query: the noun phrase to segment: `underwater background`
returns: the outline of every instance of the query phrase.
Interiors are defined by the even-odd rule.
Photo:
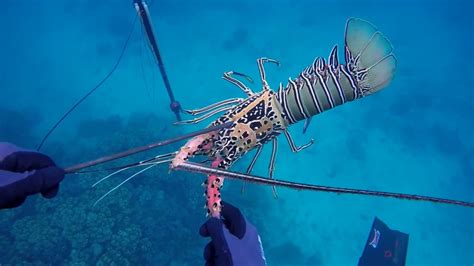
[[[292,153],[285,140],[281,139],[276,162],[275,178],[298,182],[397,192],[474,201],[474,105],[473,2],[468,0],[362,1],[337,0],[329,1],[213,1],[149,0],[150,10],[160,48],[175,95],[184,108],[191,109],[229,98],[244,96],[238,88],[220,79],[223,72],[234,70],[258,77],[257,58],[264,56],[281,60],[281,67],[266,66],[267,77],[273,90],[290,76],[295,77],[318,56],[327,57],[334,44],[338,44],[341,63],[345,23],[348,17],[359,17],[374,23],[391,41],[399,63],[393,83],[381,92],[316,116],[305,135],[300,124],[289,129],[298,145],[315,138],[315,145],[297,154]],[[114,177],[96,187],[90,187],[107,173],[67,176],[57,197],[48,201],[39,196],[30,197],[21,208],[0,211],[0,265],[129,265],[202,265],[202,250],[208,240],[198,236],[198,229],[205,220],[203,189],[200,185],[205,176],[180,172],[168,173],[167,165],[163,165],[134,178],[92,208],[98,198],[131,174],[125,173]],[[77,0],[25,1],[3,0],[0,11],[0,139],[34,149],[46,132],[71,105],[106,75],[117,59],[135,18],[132,0]],[[374,217],[379,217],[392,228],[410,234],[406,265],[472,265],[474,261],[474,210],[462,207],[402,200],[278,189],[279,198],[274,200],[270,187],[249,184],[242,195],[240,182],[229,180],[224,183],[223,199],[237,206],[259,230],[269,265],[356,265],[362,251]],[[159,73],[138,22],[123,59],[113,76],[62,123],[46,142],[43,150],[64,167],[204,127],[207,122],[193,126],[173,126],[174,117]],[[266,176],[270,151],[268,146],[254,168],[254,174]],[[251,153],[234,165],[233,170],[243,172],[252,158]],[[178,150],[177,144],[153,151],[148,155]],[[145,153],[122,162],[146,158]],[[257,82],[251,86],[257,92],[260,86]]]

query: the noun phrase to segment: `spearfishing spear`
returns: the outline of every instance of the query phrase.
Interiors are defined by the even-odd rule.
[[[265,185],[284,187],[298,190],[302,190],[326,192],[330,192],[340,194],[355,194],[368,196],[385,197],[440,203],[456,205],[467,207],[474,207],[474,203],[470,202],[441,198],[411,194],[407,194],[381,191],[325,186],[299,183],[275,179],[270,179],[254,175],[239,173],[221,169],[209,167],[201,164],[186,161],[171,170],[180,170],[209,175],[216,175],[239,180]],[[232,126],[232,122],[228,122],[220,125],[213,126],[177,137],[171,139],[158,142],[115,154],[103,157],[87,162],[68,167],[64,170],[68,174],[78,174],[82,173],[95,172],[95,170],[89,171],[82,171],[84,169],[134,154],[180,141],[203,134],[215,131]],[[152,162],[153,158],[123,166],[106,169],[107,170],[127,169],[136,166],[140,166]]]
[[[166,88],[171,101],[170,106],[171,110],[175,113],[177,120],[181,121],[180,113],[181,109],[180,103],[175,100],[164,66],[163,61],[160,55],[156,39],[153,32],[147,5],[144,0],[140,1],[138,0],[134,0],[134,4],[139,16],[141,19],[145,29],[152,48],[152,50],[158,63],[159,68]],[[48,138],[65,119],[84,101],[105,83],[112,75],[118,67],[125,53],[125,51],[132,36],[137,19],[135,17],[125,42],[118,58],[110,71],[89,91],[74,103],[74,105],[69,108],[48,131],[42,139],[36,149],[39,152]]]
[[[134,5],[137,12],[141,20],[153,53],[157,62],[162,78],[171,102],[170,105],[171,110],[174,112],[178,121],[181,121],[180,113],[181,109],[181,105],[175,98],[169,81],[166,72],[163,61],[160,54],[156,38],[153,29],[147,4],[145,0],[134,0]]]

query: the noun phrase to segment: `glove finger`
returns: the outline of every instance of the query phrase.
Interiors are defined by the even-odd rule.
[[[202,237],[210,237],[212,238],[215,234],[216,236],[217,231],[222,231],[223,223],[221,219],[215,218],[214,217],[209,219],[200,227],[200,231],[199,232]]]
[[[212,241],[205,246],[203,255],[206,262],[211,261],[212,261],[215,256],[215,251],[214,246],[212,242]]]
[[[43,189],[41,190],[48,190],[56,186],[63,180],[65,175],[65,171],[61,168],[53,166],[54,167],[50,167],[42,169],[36,171],[36,174],[44,176],[43,177]]]
[[[46,192],[51,189],[58,185],[63,179],[65,173],[63,169],[56,167],[49,167],[42,169],[36,170],[31,176],[27,178],[24,189],[26,195],[30,195],[45,191]]]
[[[246,222],[244,217],[239,209],[229,203],[222,201],[222,209],[221,214],[225,220],[224,221],[225,224],[231,233],[240,239],[242,239],[246,232]]]
[[[59,184],[58,184],[49,189],[43,190],[41,191],[41,195],[45,198],[49,199],[53,198],[57,195],[59,188]]]
[[[222,220],[217,218],[210,218],[201,226],[200,231],[200,235],[205,237],[210,236],[212,240],[211,242],[214,248],[215,253],[216,257],[227,260],[230,259],[230,254],[228,245],[224,235],[224,225]]]
[[[16,172],[22,172],[45,168],[51,166],[55,166],[54,162],[51,158],[46,155],[40,153],[32,152],[27,152],[22,151],[18,152],[15,152],[7,156],[0,164],[0,169]]]

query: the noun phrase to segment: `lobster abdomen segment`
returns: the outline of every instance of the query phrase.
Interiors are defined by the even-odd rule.
[[[353,100],[369,95],[385,87],[393,77],[396,66],[396,60],[392,52],[392,47],[390,43],[373,25],[366,21],[352,18],[348,20],[346,27],[345,54],[346,64],[339,64],[337,46],[332,49],[327,62],[318,56],[312,64],[302,71],[300,75],[294,80],[290,79],[286,87],[279,90],[277,94],[277,98],[281,105],[288,124],[292,124]]]

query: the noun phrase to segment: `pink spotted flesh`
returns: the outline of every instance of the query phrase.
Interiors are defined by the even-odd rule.
[[[221,201],[220,188],[222,187],[224,179],[223,177],[219,177],[215,175],[209,175],[207,180],[206,187],[206,203],[209,214],[213,217],[219,218],[221,209]],[[216,158],[211,164],[212,167],[217,167],[222,160],[221,158]]]
[[[206,207],[210,216],[215,217],[220,217],[221,205],[221,200],[220,189],[222,186],[224,179],[223,177],[219,177],[215,175],[209,175],[207,180],[204,184],[206,188]],[[199,147],[204,141],[209,139],[212,137],[212,133],[208,133],[201,135],[197,136],[188,141],[179,151],[171,163],[170,168],[174,168],[176,167],[194,155],[195,153],[209,151],[212,147],[211,141],[203,146]],[[217,167],[222,162],[223,158],[216,158],[211,164],[212,167]]]
[[[183,162],[193,155],[195,153],[199,151],[199,145],[201,145],[204,141],[212,136],[211,132],[206,134],[198,135],[187,142],[180,150],[173,160],[170,166],[171,168],[175,168],[176,167]],[[205,145],[205,146],[200,149],[202,150],[206,150],[210,149],[213,145]]]

